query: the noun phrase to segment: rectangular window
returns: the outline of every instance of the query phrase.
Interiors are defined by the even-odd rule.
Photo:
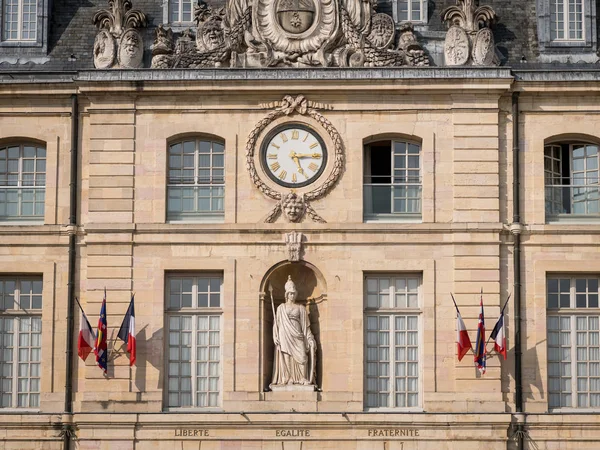
[[[39,408],[40,396],[40,374],[42,322],[41,318],[42,300],[42,280],[38,277],[0,277],[0,408]]]
[[[571,144],[558,144],[546,145],[544,153],[545,165],[544,169],[546,190],[545,195],[545,207],[547,217],[560,219],[561,216],[598,216],[600,212],[599,158],[598,145],[586,143],[573,143]]]
[[[17,144],[0,147],[0,221],[21,220],[30,220],[43,221],[44,213],[46,170],[46,149],[32,144]]]
[[[380,408],[418,408],[421,402],[419,396],[420,375],[419,360],[420,324],[419,291],[421,282],[419,275],[378,275],[372,274],[365,277],[365,318],[366,338],[365,342],[366,368],[365,405],[367,409]]]
[[[364,156],[365,160],[364,189],[364,212],[366,220],[395,219],[401,218],[416,219],[421,219],[421,169],[420,146],[414,143],[401,141],[380,141],[365,146]]]
[[[7,41],[35,41],[37,36],[37,0],[3,0],[3,23],[2,40]]]
[[[169,23],[192,22],[192,10],[193,12],[192,4],[193,4],[192,0],[169,0]]]
[[[168,356],[166,405],[170,408],[190,408],[219,407],[221,403],[221,368],[222,290],[223,278],[221,274],[204,274],[196,276],[186,275],[172,275],[167,278],[166,301],[168,332]]]
[[[550,36],[552,41],[576,41],[584,39],[583,30],[583,0],[550,0]]]
[[[425,13],[425,0],[394,0],[395,6],[395,16],[396,21],[401,22],[425,22],[426,18],[424,17]]]
[[[600,408],[600,329],[599,325],[600,313],[598,306],[599,290],[598,292],[599,280],[597,276],[583,275],[575,277],[552,276],[547,279],[548,384],[549,409],[570,408]]]
[[[179,142],[169,146],[168,202],[167,215],[167,220],[222,221],[224,214],[224,192],[225,188],[224,179],[224,145],[219,142],[198,139]]]

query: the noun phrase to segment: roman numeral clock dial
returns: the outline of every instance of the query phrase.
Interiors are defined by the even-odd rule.
[[[323,140],[318,133],[304,125],[295,124],[280,126],[272,130],[263,141],[261,152],[261,163],[269,178],[279,185],[291,188],[298,188],[306,186],[312,183],[322,174],[327,162],[327,151]]]

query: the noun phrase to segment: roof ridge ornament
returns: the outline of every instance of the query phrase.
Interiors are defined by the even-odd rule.
[[[497,15],[491,6],[478,6],[478,0],[457,0],[457,5],[446,8],[441,14],[442,19],[449,27],[446,36],[444,47],[444,53],[446,65],[453,66],[469,65],[486,66],[497,66],[500,62],[496,52],[493,34],[490,28],[497,22]]]
[[[93,24],[100,30],[95,39],[93,52],[94,58],[94,66],[99,69],[118,68],[138,68],[142,66],[143,52],[144,48],[141,34],[138,30],[147,26],[147,17],[143,12],[137,9],[133,9],[131,0],[108,0],[109,9],[103,9],[96,12],[93,17]]]
[[[227,0],[225,7],[215,10],[202,1],[195,9],[196,22],[195,39],[191,31],[180,33],[175,43],[169,46],[167,33],[164,28],[157,28],[152,57],[152,68],[259,67],[375,67],[398,66],[429,66],[429,58],[418,41],[412,26],[403,26],[397,34],[394,21],[389,15],[376,12],[376,0]]]

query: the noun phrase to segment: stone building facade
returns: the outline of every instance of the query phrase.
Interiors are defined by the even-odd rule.
[[[598,156],[600,113],[595,1],[379,1],[234,1],[195,5],[188,1],[128,0],[73,2],[3,0],[0,51],[0,446],[7,449],[396,449],[597,449],[600,441],[599,217]],[[272,376],[281,363],[277,351],[282,331],[276,307],[285,310],[289,277],[294,281],[299,307],[308,313],[311,349],[307,383],[285,385]],[[507,359],[489,349],[486,374],[475,370],[471,353],[457,361],[455,299],[474,344],[482,292],[488,336],[506,300]],[[85,362],[77,357],[78,300],[95,329],[104,294],[107,306],[109,369],[105,376],[91,354]],[[137,362],[132,366],[117,333],[133,294],[136,306]]]

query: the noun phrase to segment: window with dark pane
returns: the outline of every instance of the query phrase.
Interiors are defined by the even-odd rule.
[[[387,218],[410,218],[417,219],[421,217],[421,150],[419,144],[403,141],[378,141],[365,146],[364,153],[364,212],[366,220],[379,220]]]

